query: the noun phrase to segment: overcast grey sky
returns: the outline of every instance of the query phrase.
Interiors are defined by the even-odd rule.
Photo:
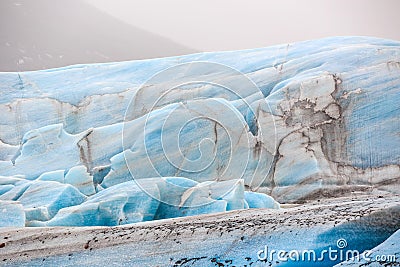
[[[158,35],[128,24],[118,19],[81,0],[0,0],[0,71],[18,71],[44,69],[82,63],[90,63],[142,59],[187,54],[197,52],[197,50],[191,49]]]
[[[86,0],[86,1],[108,13],[130,24],[143,29],[169,38],[174,41],[195,49],[203,51],[225,50],[251,48],[336,35],[360,35],[373,36],[400,40],[400,0],[394,0],[265,0],[153,0]]]
[[[0,0],[0,71],[18,71],[44,69],[81,63],[90,63],[142,59],[186,54],[204,51],[215,51],[253,48],[338,35],[364,35],[400,40],[400,0],[206,0]]]

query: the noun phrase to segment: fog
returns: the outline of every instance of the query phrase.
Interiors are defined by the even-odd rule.
[[[193,48],[204,51],[225,50],[251,48],[338,35],[355,35],[372,36],[400,40],[400,1],[396,0],[257,0],[203,0],[199,1],[183,0],[148,0],[144,1],[130,0],[86,0],[90,3],[110,14],[119,18],[130,24],[167,37],[175,41]]]
[[[217,51],[253,48],[338,35],[357,35],[372,36],[400,40],[400,1],[396,0],[279,0],[274,1],[266,0],[140,0],[0,0],[0,71],[16,71],[33,70],[64,66],[72,64],[116,61],[170,56],[205,51]]]

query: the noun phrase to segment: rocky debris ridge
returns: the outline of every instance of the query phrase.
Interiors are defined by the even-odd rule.
[[[268,246],[269,251],[314,250],[319,259],[321,250],[331,248],[345,254],[351,250],[363,251],[373,250],[374,255],[391,255],[396,252],[398,262],[398,230],[400,223],[400,197],[380,197],[358,196],[326,199],[279,209],[250,209],[154,221],[114,227],[63,227],[12,229],[0,228],[0,243],[4,243],[4,248],[0,248],[0,261],[5,266],[64,266],[79,265],[102,266],[112,265],[123,266],[252,266],[332,266],[340,262],[339,257],[340,253],[333,254],[337,259],[330,260],[326,252],[325,261],[319,260],[292,261],[285,255],[286,260],[279,260],[276,253],[272,260],[258,257],[258,252]],[[336,246],[339,239],[346,241],[347,246],[341,249]],[[363,266],[364,262],[354,262],[354,266]],[[364,266],[385,266],[385,262],[380,265],[374,264]],[[386,266],[392,266],[387,262]]]

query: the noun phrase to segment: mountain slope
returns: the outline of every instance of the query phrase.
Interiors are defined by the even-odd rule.
[[[0,23],[0,71],[19,71],[51,68],[80,63],[104,62],[151,58],[186,54],[196,52],[191,49],[162,37],[131,26],[103,12],[80,0],[63,1],[57,0],[45,0],[27,1],[5,0],[0,2]]]

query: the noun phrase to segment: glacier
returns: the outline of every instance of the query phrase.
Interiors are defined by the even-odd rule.
[[[158,59],[70,66],[40,71],[0,73],[0,266],[130,265],[135,266],[333,266],[398,264],[400,217],[399,179],[400,171],[400,42],[369,37],[334,37],[249,50],[205,53]],[[322,251],[331,247],[345,253],[356,250],[362,253],[371,249],[373,261],[357,260],[293,261],[260,259],[258,254],[267,246],[271,249]],[[395,262],[377,261],[378,255],[395,255]],[[339,239],[347,245],[339,248]]]
[[[0,226],[111,226],[163,219],[253,208],[279,209],[281,204],[300,203],[321,198],[348,196],[357,193],[380,195],[398,194],[400,166],[400,42],[369,37],[335,37],[250,50],[204,53],[166,58],[110,63],[77,65],[40,71],[0,73],[0,200],[6,211],[15,215],[0,218]]]
[[[344,256],[342,266],[397,266],[399,261],[398,231],[400,222],[400,196],[385,196],[379,197],[355,195],[350,198],[346,197],[313,200],[306,204],[278,209],[247,209],[198,216],[182,217],[108,227],[27,227],[22,230],[18,228],[0,228],[0,236],[4,238],[4,248],[0,248],[0,258],[3,266],[182,266],[333,266],[341,263],[340,256],[356,250],[361,253],[367,250],[372,251],[369,262],[353,260],[346,261]],[[320,258],[322,250],[331,248],[336,251],[330,261],[328,252],[321,260],[307,259],[301,261],[291,260],[287,254],[280,260],[275,252],[273,259],[264,259],[265,246],[271,251],[312,250],[316,252],[316,257]],[[376,255],[395,255],[396,260],[376,262]],[[347,246],[338,247],[338,240],[346,242]]]

